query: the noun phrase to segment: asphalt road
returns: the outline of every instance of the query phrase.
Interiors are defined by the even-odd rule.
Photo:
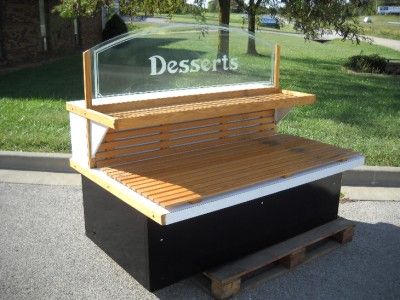
[[[147,291],[114,262],[85,236],[80,186],[58,186],[0,183],[0,299],[7,299],[151,299],[155,298],[168,299],[208,299],[208,295],[199,287],[194,279],[185,280],[153,294]],[[357,221],[356,234],[354,241],[326,255],[299,267],[288,274],[271,281],[261,281],[255,286],[244,290],[235,298],[244,299],[400,299],[400,201],[358,201],[341,204],[340,211],[341,216]]]

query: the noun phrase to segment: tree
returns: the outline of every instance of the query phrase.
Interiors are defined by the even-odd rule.
[[[125,15],[131,16],[132,17],[136,16],[140,13],[142,13],[146,16],[152,16],[157,13],[163,13],[168,14],[171,18],[174,13],[185,11],[187,5],[185,0],[169,0],[165,1],[161,0],[120,0],[120,4],[121,12]]]
[[[128,29],[125,23],[118,14],[114,13],[110,19],[109,19],[105,25],[105,27],[103,30],[102,37],[103,35],[103,41],[110,39],[122,34],[127,33]]]
[[[288,0],[285,6],[281,11],[282,16],[286,17],[289,21],[293,22],[295,29],[303,32],[306,39],[310,39],[319,38],[322,34],[327,33],[334,32],[342,37],[343,40],[349,39],[358,43],[360,42],[362,30],[356,13],[357,5],[354,3],[348,2],[341,0],[319,1]]]
[[[326,0],[322,1],[312,0],[288,0],[284,1],[284,6],[280,7],[282,1],[274,0],[250,0],[246,1],[240,0],[235,0],[239,6],[248,16],[248,30],[252,36],[255,36],[256,15],[261,6],[266,7],[273,16],[280,12],[281,16],[293,22],[295,29],[303,32],[306,39],[318,38],[321,34],[332,31],[340,35],[343,39],[349,39],[358,43],[360,42],[360,34],[362,33],[358,18],[356,16],[356,10],[357,6],[354,2],[364,0],[358,0],[348,3],[343,0]],[[257,54],[254,37],[249,37],[248,42],[247,53],[252,54]],[[220,12],[220,20],[229,20],[229,11],[222,9],[221,2],[228,3],[231,1],[226,1],[218,0],[221,7]]]
[[[225,54],[228,58],[229,56],[229,31],[221,29],[219,29],[218,40],[218,58],[222,58]],[[229,27],[230,19],[230,1],[223,0],[219,0],[220,13],[219,16],[219,26],[224,27]]]
[[[219,4],[217,0],[210,0],[208,3],[208,11],[211,12],[215,12],[219,11]]]
[[[132,18],[136,16],[142,11],[143,11],[144,0],[120,0],[120,10],[123,15],[129,16]]]
[[[60,16],[65,18],[76,19],[77,23],[78,31],[78,47],[82,50],[81,21],[81,17],[89,17],[95,15],[99,10],[102,6],[106,6],[110,7],[113,0],[62,0],[60,4],[55,6],[53,12],[58,12]]]
[[[265,0],[249,0],[247,4],[242,0],[236,0],[237,3],[240,8],[247,14],[248,18],[248,31],[251,35],[255,36],[256,15],[258,10],[260,6]],[[247,49],[247,53],[250,54],[257,54],[255,42],[254,38],[249,37],[248,40]]]

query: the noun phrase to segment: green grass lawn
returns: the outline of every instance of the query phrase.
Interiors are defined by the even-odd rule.
[[[278,43],[282,45],[281,83],[283,88],[314,93],[317,95],[317,104],[294,109],[280,125],[279,131],[306,137],[347,148],[352,148],[364,154],[369,165],[385,165],[400,166],[400,77],[380,75],[355,75],[349,73],[341,67],[347,57],[357,54],[362,50],[364,54],[376,53],[382,56],[400,59],[400,52],[377,46],[364,44],[358,46],[349,42],[334,41],[324,44],[306,42],[300,37],[284,36],[262,32],[257,34],[273,43]],[[70,152],[68,115],[65,109],[65,101],[82,98],[83,94],[80,54],[37,67],[17,71],[0,76],[0,149],[5,150],[40,151],[45,152]]]
[[[394,39],[400,40],[400,16],[392,15],[382,16],[384,15],[376,15],[371,17],[372,19],[372,23],[363,23],[363,18],[365,17],[360,17],[360,22],[364,30],[366,35]],[[388,22],[398,22],[395,24]]]

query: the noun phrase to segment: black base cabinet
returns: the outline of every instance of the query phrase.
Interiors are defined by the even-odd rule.
[[[209,268],[222,264],[309,230],[337,218],[341,183],[341,173],[332,176],[218,211],[169,225],[159,225],[82,175],[83,200],[86,232],[87,236],[148,290],[153,291],[164,287]]]

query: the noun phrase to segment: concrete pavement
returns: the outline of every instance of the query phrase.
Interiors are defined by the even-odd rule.
[[[0,299],[46,299],[50,298],[73,299],[205,299],[210,298],[192,278],[185,280],[154,293],[148,292],[85,236],[80,185],[63,186],[39,184],[0,183]],[[400,295],[399,285],[400,276],[400,201],[357,201],[340,204],[340,215],[357,222],[356,235],[354,241],[328,254],[301,266],[288,274],[270,281],[262,282],[241,292],[235,299],[302,299],[379,298],[398,299]]]
[[[400,40],[396,40],[384,38],[368,36],[372,39],[372,43],[378,45],[390,48],[395,50],[400,51]]]

